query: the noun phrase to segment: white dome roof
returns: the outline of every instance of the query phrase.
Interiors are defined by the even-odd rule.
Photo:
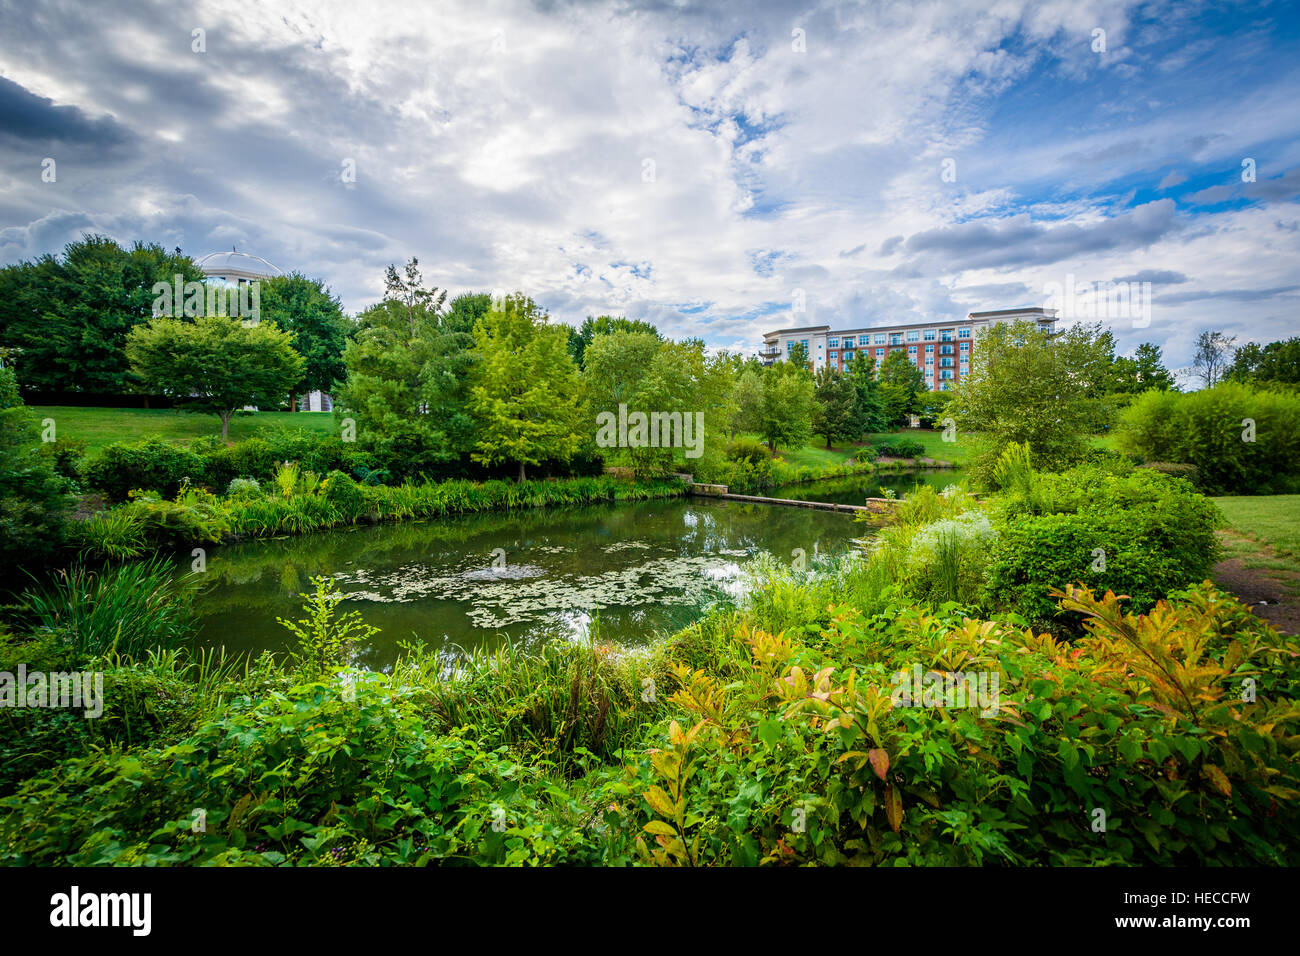
[[[262,257],[240,252],[232,247],[232,251],[210,253],[196,260],[198,266],[207,276],[249,278],[270,278],[282,275],[281,270]]]

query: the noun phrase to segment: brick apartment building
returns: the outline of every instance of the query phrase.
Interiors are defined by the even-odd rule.
[[[805,347],[814,371],[829,365],[842,371],[855,357],[865,353],[880,364],[890,352],[901,351],[924,372],[927,387],[932,390],[946,390],[968,373],[971,348],[979,331],[995,323],[1022,320],[1033,320],[1046,332],[1055,332],[1056,311],[1041,307],[969,313],[964,320],[922,323],[868,328],[853,328],[834,331],[827,325],[773,331],[764,334],[764,347],[758,354],[765,365],[787,357],[792,345],[799,343]]]

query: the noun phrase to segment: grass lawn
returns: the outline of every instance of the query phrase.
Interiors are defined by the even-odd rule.
[[[216,415],[203,415],[169,409],[125,409],[61,406],[28,406],[38,422],[46,418],[53,418],[58,438],[87,441],[87,455],[96,453],[109,443],[131,441],[154,435],[183,443],[207,435],[220,436],[220,421]],[[331,412],[258,412],[233,417],[228,434],[232,442],[249,438],[268,428],[279,427],[325,433],[334,431],[337,427]]]
[[[1242,496],[1220,497],[1212,499],[1224,513],[1231,529],[1239,534],[1268,546],[1279,555],[1293,559],[1300,559],[1300,495],[1275,495],[1271,496]]]
[[[924,456],[957,464],[964,464],[970,456],[970,446],[964,442],[959,432],[955,442],[943,442],[941,430],[913,429],[908,428],[894,432],[869,435],[869,440],[873,443],[910,439],[921,443],[925,448]]]

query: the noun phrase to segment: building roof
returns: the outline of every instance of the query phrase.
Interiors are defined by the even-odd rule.
[[[1040,307],[1026,307],[1024,308],[1010,309],[993,311],[975,312],[970,313],[970,317],[986,317],[1035,313],[1050,317],[1055,317],[1055,310],[1051,310]]]
[[[803,332],[811,332],[826,331],[830,329],[830,325],[819,325],[821,326],[784,329],[764,333],[764,337],[798,333]]]
[[[270,278],[282,275],[281,270],[262,257],[240,252],[233,247],[231,251],[210,253],[196,260],[196,265],[208,276],[232,276],[252,278]]]

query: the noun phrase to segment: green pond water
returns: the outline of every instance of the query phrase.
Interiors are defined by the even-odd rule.
[[[741,566],[765,550],[788,562],[799,548],[809,560],[846,553],[865,530],[848,515],[797,508],[688,498],[635,503],[504,512],[364,527],[233,545],[210,550],[197,607],[201,616],[198,643],[241,651],[287,650],[290,636],[275,618],[298,619],[311,575],[329,574],[347,596],[340,610],[355,610],[382,632],[361,650],[356,664],[380,670],[400,654],[399,642],[419,640],[452,663],[467,651],[510,643],[532,647],[546,641],[585,639],[597,619],[600,639],[633,646],[692,622],[714,602],[743,594],[746,579]]]
[[[862,504],[866,497],[883,497],[882,489],[892,490],[900,499],[920,485],[930,485],[940,492],[949,485],[960,484],[965,477],[964,470],[957,468],[887,472],[781,486],[763,493],[771,497],[845,504]]]

